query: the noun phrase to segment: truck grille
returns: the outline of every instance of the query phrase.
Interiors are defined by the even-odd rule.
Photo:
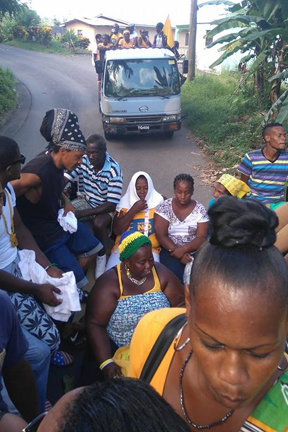
[[[132,124],[149,123],[154,123],[161,122],[161,117],[159,116],[148,117],[144,116],[141,116],[137,117],[126,117],[126,121],[128,124]]]

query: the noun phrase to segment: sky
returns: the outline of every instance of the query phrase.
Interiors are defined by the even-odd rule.
[[[34,9],[42,18],[46,17],[50,19],[55,18],[61,21],[77,17],[86,17],[90,18],[102,13],[117,18],[141,24],[155,24],[159,21],[165,22],[168,14],[171,20],[172,25],[189,23],[190,7],[190,0],[154,0],[143,0],[143,2],[135,0],[128,0],[120,1],[112,0],[108,1],[78,0],[28,0],[27,2],[30,8]],[[212,7],[205,6],[205,17],[207,17],[207,21],[211,21],[213,17]]]

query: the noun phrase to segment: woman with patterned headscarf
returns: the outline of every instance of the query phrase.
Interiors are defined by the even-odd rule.
[[[98,362],[99,367],[107,379],[121,374],[120,369],[113,361],[110,340],[117,348],[129,345],[134,330],[141,317],[153,310],[170,307],[175,307],[183,303],[183,287],[174,275],[163,265],[154,261],[150,239],[138,231],[127,231],[121,237],[119,248],[119,254],[121,263],[104,273],[96,282],[90,293],[86,317],[87,329],[93,352]]]
[[[64,232],[57,219],[61,200],[64,207],[64,215],[69,211],[76,212],[63,192],[64,186],[64,170],[73,170],[80,162],[86,150],[86,142],[80,128],[77,115],[68,109],[58,108],[47,111],[39,131],[48,143],[47,151],[41,153],[29,162],[22,170],[20,178],[12,183],[17,197],[17,206],[24,223],[31,232],[40,247],[53,264],[65,272],[73,270],[81,298],[82,294],[81,289],[86,285],[87,281],[84,271],[91,260],[103,246],[92,233],[82,224],[78,222],[78,229],[75,233]]]

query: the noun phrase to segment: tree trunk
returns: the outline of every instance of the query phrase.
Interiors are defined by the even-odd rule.
[[[197,8],[198,10],[197,0],[191,0],[190,19],[189,35],[188,52],[188,72],[187,79],[188,81],[192,81],[195,77],[196,63],[196,46],[197,24]]]

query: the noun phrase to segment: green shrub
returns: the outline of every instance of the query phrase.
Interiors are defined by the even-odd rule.
[[[6,112],[15,107],[17,99],[17,96],[14,88],[15,86],[15,79],[12,73],[9,69],[4,69],[0,67],[0,116],[4,114]]]
[[[211,155],[216,163],[223,167],[231,167],[240,161],[246,151],[253,147],[255,148],[260,145],[259,137],[260,133],[258,129],[261,122],[262,117],[260,113],[265,108],[263,102],[253,92],[253,86],[250,82],[244,87],[239,88],[239,75],[236,73],[226,73],[219,75],[206,74],[196,77],[194,81],[190,83],[186,83],[182,88],[182,109],[188,125],[193,132],[205,140],[208,154]]]

